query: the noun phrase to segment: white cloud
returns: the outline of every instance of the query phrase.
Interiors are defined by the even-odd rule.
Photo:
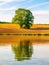
[[[6,21],[11,22],[13,15],[14,17],[15,12],[13,11],[0,11],[0,21]]]
[[[34,19],[34,23],[37,24],[49,24],[49,11],[33,11]]]
[[[0,3],[0,5],[1,7],[4,3],[5,5],[5,2],[1,2],[3,3]]]
[[[8,10],[14,10],[18,8],[19,7],[12,6],[14,7],[4,8],[0,8],[0,11],[8,11],[6,10],[10,11]]]
[[[1,1],[8,2],[15,1],[19,2],[24,1],[26,0],[0,0]]]
[[[49,2],[44,2],[42,3],[41,3],[34,5],[29,6],[28,9],[34,8],[37,7],[44,5],[45,5],[49,4]]]
[[[7,3],[15,1],[18,2],[27,1],[25,0],[0,0],[1,4],[0,2],[0,6],[1,6]]]
[[[0,0],[0,1],[9,2],[14,0]]]
[[[1,6],[9,2],[12,2],[14,0],[0,0],[1,4],[0,2],[0,6]]]
[[[49,11],[45,11],[40,10],[36,11],[32,11],[33,13],[37,15],[44,14],[49,14]]]
[[[12,14],[5,14],[7,15],[4,14],[0,16],[0,21],[4,21],[11,22],[13,15],[14,14],[10,15]]]

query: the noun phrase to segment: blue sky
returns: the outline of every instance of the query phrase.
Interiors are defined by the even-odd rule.
[[[23,8],[28,9],[33,13],[35,20],[34,18],[34,23],[37,24],[48,24],[49,22],[49,0],[0,0],[0,21],[6,21],[10,22],[12,19],[15,13],[15,9],[16,10],[19,8]]]

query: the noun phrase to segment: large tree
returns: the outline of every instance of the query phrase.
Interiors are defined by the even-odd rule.
[[[15,11],[15,14],[12,20],[12,23],[16,23],[20,24],[20,27],[24,28],[29,29],[32,24],[34,20],[34,16],[33,16],[31,11],[30,10],[22,9],[24,8],[19,8],[19,9]]]

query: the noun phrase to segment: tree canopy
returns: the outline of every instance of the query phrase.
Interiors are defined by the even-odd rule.
[[[22,9],[24,8],[19,8],[19,9],[15,11],[15,14],[12,20],[12,23],[17,23],[21,26],[20,27],[24,28],[29,29],[32,24],[34,20],[34,16],[33,16],[31,11],[30,10]]]

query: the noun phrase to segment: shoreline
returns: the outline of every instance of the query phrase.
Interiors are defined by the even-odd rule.
[[[19,43],[21,41],[30,41],[32,43],[44,43],[48,42],[49,44],[49,36],[27,36],[29,35],[25,36],[21,35],[22,36],[18,35],[19,36],[13,35],[3,35],[5,36],[0,36],[0,43]]]

